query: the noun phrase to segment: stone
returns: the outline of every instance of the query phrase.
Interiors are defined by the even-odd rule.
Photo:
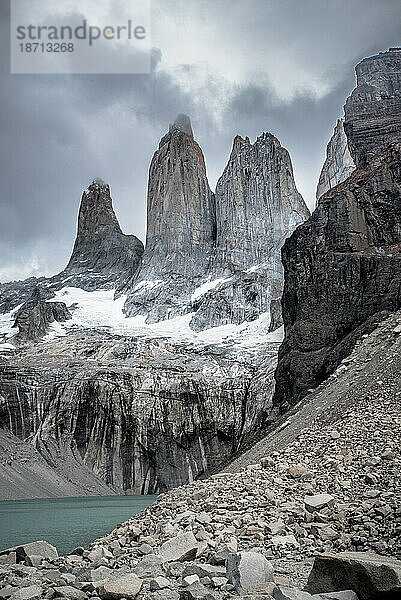
[[[290,534],[291,535],[285,535],[281,536],[277,535],[272,537],[271,540],[272,543],[275,547],[286,546],[288,545],[297,547],[299,544],[294,535]]]
[[[281,586],[277,586],[273,591],[273,596],[274,600],[312,600],[312,595],[308,593],[292,587]],[[320,600],[320,598],[316,598],[316,600]]]
[[[87,557],[89,561],[96,563],[100,561],[101,559],[105,559],[108,560],[113,558],[113,554],[106,548],[102,546],[98,546],[94,548],[89,552]]]
[[[63,598],[67,598],[69,600],[84,600],[88,597],[84,592],[74,587],[70,586],[58,586],[60,587],[55,587],[55,591],[57,595]]]
[[[124,598],[127,600],[134,600],[141,590],[143,582],[136,574],[131,573],[123,576],[114,578],[107,581],[99,588],[99,596],[104,600],[118,600]]]
[[[360,600],[379,600],[384,597],[395,598],[401,593],[401,562],[391,557],[387,557],[371,553],[347,552],[338,554],[323,554],[316,557],[308,581],[306,588],[311,594],[320,594],[334,591],[353,590]]]
[[[200,582],[196,582],[183,589],[180,593],[180,600],[217,600],[217,596]]]
[[[55,547],[47,542],[41,540],[22,545],[12,548],[0,552],[0,557],[11,555],[10,559],[18,563],[26,561],[30,556],[34,557],[34,561],[36,562],[40,559],[53,560],[58,558],[58,553]]]
[[[292,478],[296,479],[309,476],[310,474],[308,469],[303,465],[293,465],[288,468],[288,472],[291,476]]]
[[[35,585],[31,585],[26,587],[21,588],[16,591],[10,596],[11,600],[35,600],[41,598],[43,590],[42,586]]]
[[[320,511],[322,509],[326,507],[332,507],[335,502],[335,498],[328,494],[318,494],[311,496],[305,496],[304,501],[306,509],[310,512]]]
[[[226,575],[228,579],[234,586],[237,591],[251,591],[253,586],[259,585],[273,580],[273,568],[263,555],[252,551],[230,555],[227,559],[226,568]]]
[[[271,534],[275,535],[279,534],[285,530],[285,524],[282,520],[281,518],[276,521],[269,523],[267,527]]]
[[[162,566],[163,558],[159,555],[154,554],[150,554],[143,557],[133,569],[136,575],[141,578],[154,577],[163,574]]]
[[[185,577],[183,577],[183,583],[188,586],[193,584],[199,581],[199,576],[194,574],[195,575],[189,575]]]
[[[159,552],[160,556],[164,562],[193,560],[196,557],[199,546],[199,544],[191,530],[190,531],[179,535],[164,542],[160,548]]]
[[[150,581],[150,588],[152,591],[159,590],[164,589],[162,588],[170,587],[170,581],[166,578],[162,576],[158,576],[156,577]]]
[[[24,563],[29,566],[36,567],[40,566],[44,558],[43,556],[31,554],[31,555],[26,557]]]
[[[6,554],[0,555],[0,565],[3,564],[16,564],[17,562],[17,555],[15,551],[11,551]]]
[[[142,554],[144,555],[151,554],[153,553],[153,549],[150,545],[146,543],[143,543],[138,547],[138,551]]]
[[[93,581],[97,581],[102,580],[108,578],[112,575],[113,571],[113,570],[108,567],[104,566],[99,567],[90,571],[91,579]]]
[[[225,576],[226,570],[225,566],[213,565],[205,563],[191,563],[185,567],[182,573],[182,576],[185,577],[189,575],[196,575],[200,578],[205,577],[212,577],[219,576],[217,577]]]

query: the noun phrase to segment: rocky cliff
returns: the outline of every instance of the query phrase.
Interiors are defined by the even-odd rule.
[[[328,191],[349,177],[356,167],[349,148],[347,136],[344,130],[344,118],[340,118],[337,122],[333,135],[327,147],[326,156],[319,179],[316,195],[317,201]]]
[[[68,285],[73,285],[85,289],[114,288],[124,283],[137,268],[143,253],[143,243],[133,235],[127,235],[123,234],[114,211],[109,186],[100,179],[96,179],[83,193],[79,211],[77,235],[71,257],[66,268],[58,277],[68,279]]]
[[[188,311],[191,293],[205,277],[209,260],[215,241],[215,219],[214,196],[210,189],[206,173],[205,161],[201,148],[194,139],[190,119],[184,115],[179,115],[167,134],[161,139],[158,150],[154,154],[150,167],[149,174],[147,208],[147,231],[146,246],[140,271],[133,279],[127,289],[126,315],[146,314],[149,323],[183,314]]]
[[[286,338],[280,350],[276,379],[275,403],[284,408],[297,401],[326,378],[349,353],[357,339],[364,333],[374,328],[384,315],[399,308],[401,303],[400,249],[401,245],[401,77],[401,49],[392,49],[364,60],[356,66],[357,86],[346,102],[344,122],[340,121],[328,146],[327,156],[318,187],[318,206],[308,221],[299,227],[287,241],[283,249],[285,281],[282,303]]]
[[[273,135],[264,132],[252,145],[248,138],[236,137],[228,163],[216,186],[216,246],[211,260],[208,274],[210,289],[194,300],[195,315],[190,324],[196,331],[217,325],[255,320],[261,313],[270,312],[271,304],[281,297],[283,278],[280,250],[285,240],[297,226],[309,217],[309,212],[295,185],[291,161],[288,152]],[[279,325],[279,318],[273,321]]]
[[[44,336],[48,333],[51,324],[57,322],[64,322],[72,317],[64,302],[47,302],[43,300],[40,295],[40,289],[36,288],[30,299],[22,305],[15,314],[15,321],[13,327],[18,327],[18,332],[12,340],[20,342],[34,341]]]
[[[345,120],[344,127],[347,136],[351,154],[357,166],[367,164],[373,156],[380,154],[390,143],[400,141],[401,121],[401,48],[394,48],[365,59],[356,66],[356,78],[357,86],[345,103]]]
[[[192,480],[219,468],[254,434],[262,428],[272,408],[273,378],[278,341],[264,342],[260,355],[249,354],[234,343],[230,347],[207,343],[196,349],[190,344],[178,344],[165,338],[146,339],[131,331],[131,336],[123,336],[104,330],[83,330],[75,325],[58,337],[48,338],[28,348],[10,351],[4,354],[0,344],[0,425],[22,440],[30,439],[36,448],[50,463],[69,448],[80,456],[84,464],[107,484],[120,492],[148,493],[159,492]],[[263,364],[264,380],[258,380],[257,373]]]
[[[386,153],[373,159],[367,167],[358,169],[344,182],[325,194],[309,220],[298,228],[284,246],[283,253],[285,280],[283,299],[285,338],[280,350],[276,378],[277,382],[275,402],[284,406],[288,403],[295,403],[311,388],[315,387],[325,379],[349,353],[357,339],[376,325],[388,312],[397,310],[401,304],[401,144],[389,148]]]
[[[344,108],[344,117],[338,121],[331,139],[327,147],[326,157],[319,180],[316,196],[318,200],[329,190],[346,179],[357,166],[365,166],[373,156],[379,154],[393,142],[400,141],[401,119],[401,49],[394,48],[387,51],[364,59],[356,67],[356,87],[346,101]]]

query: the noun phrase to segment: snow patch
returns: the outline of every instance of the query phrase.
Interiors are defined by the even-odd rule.
[[[11,327],[14,323],[16,312],[22,307],[22,303],[12,310],[4,314],[0,314],[0,335],[4,336],[7,338],[11,337],[17,333],[17,329]]]
[[[143,280],[136,285],[133,291],[136,292],[149,290],[159,286],[163,284],[163,280]]]
[[[209,291],[215,288],[221,283],[230,281],[233,278],[217,278],[217,279],[210,281],[208,281],[203,284],[197,288],[195,290],[191,297],[191,301],[193,302],[194,301],[205,294]]]

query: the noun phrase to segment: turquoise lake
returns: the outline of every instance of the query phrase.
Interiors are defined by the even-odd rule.
[[[60,555],[66,554],[78,546],[86,546],[99,537],[109,532],[119,523],[125,521],[151,504],[155,501],[156,496],[112,496],[108,497],[88,497],[22,500],[12,501],[0,501],[0,550],[20,544],[43,539],[56,546]]]

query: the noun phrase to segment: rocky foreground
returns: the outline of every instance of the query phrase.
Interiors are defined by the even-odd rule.
[[[251,599],[310,599],[309,593],[298,591],[309,581],[307,588],[317,598],[364,599],[399,598],[401,586],[401,555],[400,460],[401,431],[399,409],[400,393],[384,371],[382,380],[378,368],[376,378],[370,378],[359,398],[327,424],[320,414],[286,447],[235,473],[221,473],[160,495],[156,503],[124,524],[120,524],[108,535],[94,542],[88,550],[78,549],[68,556],[57,558],[53,551],[31,548],[0,557],[2,562],[24,561],[25,565],[1,566],[0,576],[1,597],[16,600],[33,600],[37,598],[67,598],[78,600],[89,598],[155,600],[229,599],[242,596]],[[389,318],[378,331],[365,338],[356,353],[364,355],[379,334],[382,338],[383,358],[389,364],[397,360],[397,345],[400,341],[398,315]],[[339,595],[327,595],[328,591],[353,590]],[[333,380],[349,367],[341,365]]]

